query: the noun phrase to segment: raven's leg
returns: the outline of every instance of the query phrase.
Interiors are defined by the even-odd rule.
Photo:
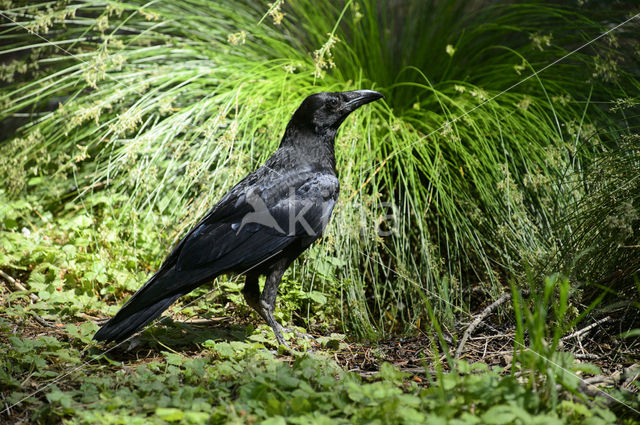
[[[259,285],[259,274],[254,274],[248,273],[246,275],[245,284],[242,290],[243,295],[247,304],[255,310],[265,320],[267,320],[262,311],[260,303],[260,294],[261,296]]]
[[[247,273],[245,283],[242,293],[248,305],[252,307],[272,328],[279,344],[283,345],[287,345],[282,335],[281,327],[274,317],[273,313],[275,306],[275,299],[277,294],[277,290],[284,271],[278,273],[272,273],[266,278],[264,290],[261,297],[259,286],[259,274]]]
[[[279,344],[287,346],[287,345],[282,335],[282,327],[275,319],[274,315],[276,298],[279,286],[283,275],[290,262],[286,260],[281,260],[272,270],[270,274],[266,276],[265,284],[261,296],[260,304],[264,314],[265,319],[272,328],[274,332]]]

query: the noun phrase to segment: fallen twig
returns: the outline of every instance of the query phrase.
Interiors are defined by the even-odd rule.
[[[513,339],[515,335],[515,332],[505,332],[505,333],[497,335],[483,335],[475,337],[471,337],[470,340],[473,341],[482,341],[500,338],[506,338]]]
[[[1,270],[0,271],[0,277],[1,277],[6,281],[7,281],[14,291],[28,291],[26,287],[23,286],[20,282]],[[34,301],[38,301],[40,300],[38,296],[30,292],[29,297]]]
[[[462,337],[455,354],[455,358],[459,358],[461,355],[465,345],[467,341],[471,335],[474,331],[487,316],[492,313],[495,309],[506,301],[511,299],[511,293],[505,293],[491,304],[484,309],[471,323],[467,328]]]
[[[584,334],[588,332],[597,326],[611,319],[610,315],[605,317],[581,329],[561,338],[561,341],[565,341],[567,340],[575,337],[579,339]]]
[[[408,368],[398,368],[399,372],[408,373],[416,375],[427,375],[427,373],[433,376],[436,376],[436,371],[426,370],[420,367],[412,367]],[[363,377],[373,377],[379,374],[380,372],[379,370],[369,371],[365,371],[361,369],[355,368],[353,369],[349,369],[349,372],[354,372]]]
[[[57,329],[63,325],[59,323],[52,324],[48,322],[34,312],[30,312],[30,314],[36,322],[45,327],[55,328]]]
[[[630,388],[632,383],[636,381],[640,375],[640,365],[635,364],[625,369],[622,378],[625,381],[620,385],[624,388]]]
[[[575,354],[572,355],[577,359],[582,360],[596,360],[600,358],[600,356],[596,354],[588,353],[577,353]]]

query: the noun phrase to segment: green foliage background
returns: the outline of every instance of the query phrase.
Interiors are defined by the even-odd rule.
[[[436,304],[439,315],[451,323],[454,309],[466,308],[472,290],[490,297],[500,293],[509,279],[531,268],[541,275],[560,269],[573,274],[574,257],[597,247],[602,231],[592,225],[577,239],[574,229],[594,214],[588,178],[601,180],[600,159],[626,150],[625,172],[604,177],[608,185],[630,184],[628,193],[637,193],[636,133],[637,41],[631,35],[638,26],[635,20],[534,76],[530,76],[603,32],[606,19],[625,18],[625,14],[549,4],[489,2],[327,3],[324,8],[302,1],[271,5],[188,1],[142,4],[110,2],[48,3],[9,8],[5,20],[2,107],[6,141],[2,144],[5,198],[28,197],[37,212],[55,222],[62,213],[83,214],[97,226],[108,222],[108,234],[134,250],[133,263],[155,268],[170,245],[237,180],[263,162],[275,149],[287,120],[302,98],[314,91],[376,88],[386,93],[386,103],[371,105],[345,123],[336,143],[342,190],[341,202],[322,245],[315,247],[291,276],[308,290],[339,291],[345,327],[368,339],[389,332],[388,317],[408,328],[426,319],[425,299]],[[612,232],[629,228],[620,244],[637,242],[638,200],[632,198],[598,213],[611,218]],[[118,291],[123,279],[93,281],[94,292]],[[574,273],[578,281],[594,281],[607,274],[599,267]],[[21,228],[29,223],[7,212],[7,228]],[[139,239],[162,241],[138,249]],[[383,239],[378,233],[380,225],[391,234]],[[629,267],[610,263],[609,271]],[[104,242],[93,240],[94,250]]]
[[[590,302],[602,300],[597,308],[613,313],[626,330],[637,326],[640,214],[638,107],[640,43],[638,18],[581,48],[639,10],[621,1],[604,8],[598,2],[430,1],[263,2],[186,0],[149,2],[83,1],[19,2],[4,0],[2,4],[0,63],[0,268],[21,279],[41,301],[24,306],[24,294],[7,295],[5,318],[16,321],[33,311],[50,320],[82,320],[83,314],[110,315],[146,278],[190,225],[239,179],[259,165],[274,151],[289,117],[304,97],[313,92],[373,88],[385,94],[385,100],[367,106],[346,121],[335,142],[342,190],[340,202],[324,238],[286,274],[279,319],[326,332],[337,328],[356,339],[373,340],[417,330],[429,331],[435,320],[451,328],[477,305],[501,295],[511,283],[545,294],[544,275],[562,271],[570,281],[564,314],[569,324],[585,318]],[[207,306],[199,302],[182,313],[212,316],[223,313],[228,300],[244,315],[238,281],[231,278],[217,281],[218,290]],[[522,361],[532,369],[545,370],[545,362]],[[523,315],[519,326],[541,326]],[[209,288],[184,298],[189,303]],[[550,335],[538,329],[540,343]]]

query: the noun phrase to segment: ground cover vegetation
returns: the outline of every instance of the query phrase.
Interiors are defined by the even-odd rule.
[[[0,350],[0,423],[451,423],[592,423],[638,423],[640,218],[640,146],[638,100],[640,89],[640,10],[633,2],[405,1],[157,1],[0,1]],[[325,235],[283,278],[277,320],[315,335],[315,340],[286,335],[295,351],[277,350],[271,333],[241,300],[242,281],[230,275],[191,293],[133,342],[104,351],[90,342],[100,320],[111,316],[159,264],[175,241],[229,188],[273,153],[291,113],[309,93],[364,88],[380,90],[386,97],[349,117],[335,140],[342,195]]]

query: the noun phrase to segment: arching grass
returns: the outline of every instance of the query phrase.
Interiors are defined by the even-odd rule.
[[[502,2],[409,2],[406,6],[365,0],[340,3],[301,1],[271,4],[184,0],[168,2],[44,2],[3,10],[0,117],[7,131],[0,148],[4,160],[0,168],[7,195],[34,197],[58,215],[78,204],[91,216],[111,216],[124,243],[136,243],[135,231],[143,221],[156,223],[158,246],[143,256],[158,263],[171,244],[233,184],[272,154],[291,114],[306,95],[317,91],[374,88],[386,94],[385,101],[368,106],[345,123],[335,143],[343,195],[324,239],[294,269],[287,279],[302,282],[305,289],[338,294],[344,327],[367,339],[429,323],[422,295],[426,293],[442,319],[452,323],[457,308],[466,309],[473,290],[491,296],[503,291],[507,280],[529,267],[545,274],[549,260],[561,253],[571,224],[557,225],[586,194],[579,184],[587,166],[604,152],[618,149],[621,140],[597,129],[620,127],[621,119],[601,104],[625,96],[635,80],[626,70],[637,69],[637,59],[621,60],[631,27],[626,27],[535,76],[531,75],[606,30],[600,21],[568,7],[534,3],[507,5]],[[106,193],[118,202],[93,202]],[[98,288],[120,282],[96,282]],[[612,23],[624,19],[612,13]]]

